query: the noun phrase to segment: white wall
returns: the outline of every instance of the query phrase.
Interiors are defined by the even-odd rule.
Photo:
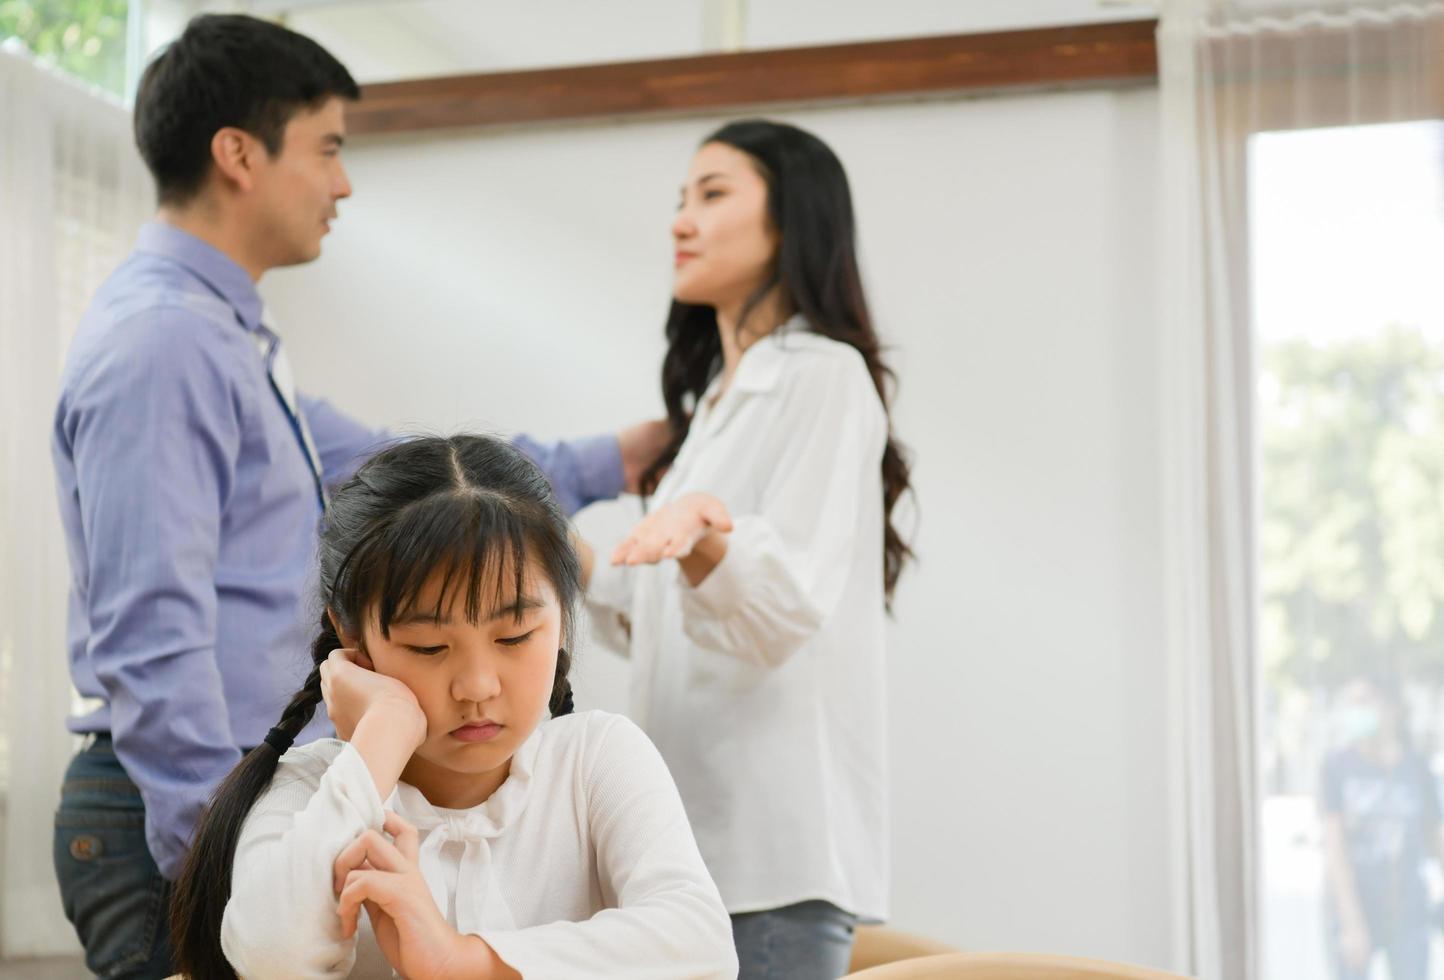
[[[1159,582],[1153,306],[1156,97],[1154,92],[1056,94],[789,113],[835,146],[853,177],[870,298],[902,379],[895,428],[916,452],[920,563],[904,579],[891,638],[891,688],[877,706],[891,715],[895,824],[894,923],[969,947],[1062,951],[1172,967],[1170,862]],[[264,288],[279,313],[301,382],[376,424],[524,428],[542,437],[610,429],[661,410],[656,380],[669,273],[668,223],[688,154],[716,120],[676,120],[362,142],[346,151],[356,190],[317,265],[271,275]],[[579,668],[581,704],[624,709],[625,662],[593,645]],[[591,529],[618,525],[616,515],[586,515]]]

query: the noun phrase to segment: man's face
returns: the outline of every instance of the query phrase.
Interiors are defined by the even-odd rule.
[[[339,156],[345,137],[344,101],[333,96],[314,109],[303,109],[292,117],[285,128],[281,150],[276,156],[265,155],[257,171],[255,187],[255,248],[266,257],[269,268],[310,262],[320,255],[322,237],[329,231],[330,222],[337,217],[337,202],[351,195],[351,186]]]

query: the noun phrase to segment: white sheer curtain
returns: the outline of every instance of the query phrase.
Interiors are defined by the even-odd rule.
[[[63,725],[72,699],[65,654],[65,601],[68,573],[53,486],[48,440],[61,365],[68,341],[92,292],[131,247],[139,225],[153,209],[153,192],[133,144],[128,111],[118,103],[38,63],[19,46],[0,45],[0,475],[0,720],[0,789],[3,793],[3,849],[0,853],[0,956],[36,956],[78,948],[62,913],[51,861],[51,818],[58,801],[61,776],[74,746]]]
[[[1259,975],[1258,719],[1255,342],[1249,318],[1247,146],[1252,133],[1439,117],[1443,94],[1444,3],[1329,2],[1260,3],[1249,0],[1164,0],[1159,32],[1163,180],[1164,298],[1161,372],[1164,442],[1166,589],[1176,749],[1180,967],[1205,980],[1249,980]]]

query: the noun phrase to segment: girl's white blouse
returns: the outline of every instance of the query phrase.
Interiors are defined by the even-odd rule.
[[[361,756],[347,743],[330,738],[290,750],[245,822],[234,862],[231,897],[224,914],[221,947],[238,974],[250,980],[275,978],[392,977],[364,913],[356,937],[342,940],[331,870],[337,854],[365,828],[382,829],[384,806],[419,827],[419,867],[443,915],[462,933],[479,935],[528,980],[552,977],[735,977],[738,970],[729,921],[696,846],[675,786],[655,748],[635,725],[621,716],[591,711],[546,721],[516,751],[507,780],[488,801],[467,811],[433,807],[414,787],[401,783],[383,804]]]

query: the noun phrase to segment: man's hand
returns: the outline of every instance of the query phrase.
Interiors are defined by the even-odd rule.
[[[670,424],[665,418],[641,423],[618,432],[618,439],[621,455],[625,487],[628,493],[637,494],[641,492],[640,482],[643,475],[669,444],[671,437]]]

